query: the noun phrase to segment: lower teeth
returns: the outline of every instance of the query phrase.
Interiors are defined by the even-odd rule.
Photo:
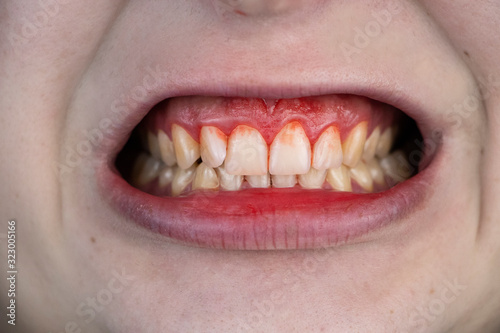
[[[321,171],[311,167],[308,173],[301,175],[249,175],[243,176],[227,174],[224,164],[215,169],[198,160],[190,167],[184,170],[178,166],[167,166],[160,160],[147,153],[141,153],[136,160],[133,170],[131,180],[132,185],[142,189],[152,190],[167,196],[180,196],[196,190],[210,190],[237,191],[249,188],[290,188],[295,187],[305,189],[320,189],[349,192],[363,192],[368,193],[385,190],[396,184],[411,177],[411,173],[404,153],[399,150],[381,159],[376,157],[368,161],[361,161],[353,168],[343,165],[339,167]]]

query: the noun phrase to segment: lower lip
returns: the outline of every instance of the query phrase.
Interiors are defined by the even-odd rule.
[[[109,163],[102,163],[97,172],[101,194],[122,216],[149,230],[190,246],[237,250],[311,249],[328,247],[357,242],[360,238],[395,224],[401,223],[416,210],[420,210],[431,195],[430,187],[437,172],[436,157],[426,168],[410,179],[384,192],[371,194],[359,194],[318,190],[280,189],[252,189],[236,192],[198,192],[185,197],[174,198],[153,196],[137,189],[128,184]]]

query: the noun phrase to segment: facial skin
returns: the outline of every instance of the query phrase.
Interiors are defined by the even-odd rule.
[[[5,234],[9,218],[17,221],[17,328],[19,332],[351,332],[497,332],[500,328],[500,207],[500,154],[500,74],[498,29],[500,18],[500,5],[492,1],[381,1],[351,2],[325,1],[91,1],[67,2],[8,0],[0,2],[0,148],[1,156],[0,216]],[[85,132],[101,127],[102,118],[123,125],[110,106],[132,96],[151,70],[162,77],[152,86],[167,93],[200,81],[217,88],[236,86],[241,92],[266,86],[280,92],[285,87],[325,87],[336,92],[363,92],[356,87],[376,87],[404,97],[407,92],[422,103],[424,117],[443,133],[443,146],[436,163],[438,170],[430,199],[402,225],[398,224],[361,242],[317,251],[224,251],[184,246],[136,226],[110,207],[99,195],[95,169],[100,152],[96,146],[68,171],[60,171],[69,151],[86,139]],[[383,10],[391,10],[392,19],[362,47],[356,46],[356,29],[363,29]],[[479,95],[482,103],[459,113],[454,105],[462,105]],[[121,135],[119,126],[103,131],[108,141]],[[146,96],[134,105],[137,121],[148,111],[139,109]],[[8,290],[7,281],[2,279],[2,303]],[[6,258],[6,238],[2,240],[2,258]],[[355,49],[348,52],[340,46],[348,44]]]

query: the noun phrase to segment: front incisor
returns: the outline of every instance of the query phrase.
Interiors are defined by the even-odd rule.
[[[302,126],[297,121],[293,121],[282,128],[280,132],[277,134],[270,147],[269,166],[269,171],[271,175],[287,175],[304,174],[309,171],[311,164],[311,148],[309,140]]]
[[[267,144],[259,131],[251,127],[244,125],[239,125],[233,130],[228,139],[228,145],[225,165],[225,169],[228,174],[237,175],[266,175],[268,172],[268,148]]]
[[[314,145],[313,150],[313,156],[312,167],[318,170],[326,170],[330,168],[335,168],[340,167],[343,161],[343,156],[342,147],[339,130],[334,126],[330,126],[322,133]]]

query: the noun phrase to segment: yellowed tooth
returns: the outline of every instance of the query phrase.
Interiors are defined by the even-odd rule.
[[[222,165],[226,157],[227,141],[227,137],[221,130],[216,127],[210,126],[203,126],[200,133],[200,151],[201,157],[204,163],[213,168],[216,168]]]
[[[216,173],[214,169],[202,162],[197,168],[195,174],[192,184],[192,190],[203,189],[218,189],[219,185],[219,180]]]
[[[158,139],[156,135],[152,132],[148,130],[147,135],[148,149],[150,153],[155,159],[160,160],[161,158],[160,149]]]
[[[299,175],[298,177],[298,181],[301,186],[302,187],[308,189],[321,189],[326,179],[327,170],[318,170],[312,167],[311,167],[308,173],[304,175]]]
[[[362,156],[367,134],[367,128],[368,122],[364,121],[356,125],[351,131],[342,145],[343,155],[343,164],[350,167],[355,167],[358,163]]]
[[[176,156],[177,162],[180,168],[187,169],[191,167],[200,157],[200,149],[199,145],[184,128],[176,124],[172,124],[172,139]]]
[[[268,173],[265,175],[253,175],[245,176],[245,178],[252,188],[268,188],[271,186],[270,179],[270,174]]]
[[[343,158],[342,146],[340,136],[338,129],[334,126],[330,126],[321,134],[317,141],[314,145],[312,167],[318,170],[326,170],[330,168],[337,168],[342,164]]]
[[[380,128],[376,127],[366,141],[364,147],[364,149],[362,157],[365,162],[372,160],[375,156],[376,151],[378,143],[380,136]]]
[[[142,152],[137,158],[134,164],[132,174],[132,178],[131,182],[136,186],[142,186],[146,185],[153,180],[158,176],[162,167],[162,162],[151,156]]]
[[[297,121],[293,121],[282,128],[280,132],[277,134],[270,147],[269,164],[269,171],[271,175],[281,175],[304,174],[309,171],[311,164],[311,146],[308,138],[302,126]]]
[[[229,137],[225,165],[225,169],[228,174],[235,175],[258,175],[260,176],[267,175],[268,171],[268,146],[261,134],[254,128],[244,125],[238,125],[232,132]]]
[[[165,167],[160,171],[158,181],[159,187],[163,189],[164,188],[171,184],[174,178],[176,167],[167,167],[169,166]]]
[[[373,180],[369,170],[365,163],[362,161],[360,161],[355,168],[351,168],[350,171],[351,179],[355,181],[362,189],[368,192],[373,192]]]
[[[376,155],[381,158],[386,157],[389,153],[392,147],[394,138],[394,130],[392,127],[388,127],[380,136],[379,141],[377,145],[376,151]]]
[[[379,185],[384,185],[386,184],[384,172],[382,169],[378,160],[374,158],[367,162],[366,163],[371,175],[374,182]]]
[[[225,165],[224,164],[219,167],[216,170],[218,176],[220,181],[220,186],[223,190],[230,191],[236,191],[240,189],[243,181],[244,177],[240,175],[231,175],[227,173],[225,169]]]
[[[297,176],[295,175],[272,175],[271,178],[272,187],[277,188],[290,188],[295,186],[297,182]]]
[[[196,170],[196,165],[193,165],[187,169],[177,168],[172,183],[172,196],[178,196],[186,189],[189,184],[193,181]]]
[[[401,182],[406,180],[411,177],[414,170],[408,161],[403,151],[397,150],[384,158],[380,161],[380,165],[385,174],[389,177],[396,182]]]
[[[331,185],[334,190],[349,192],[352,192],[351,180],[349,168],[343,165],[338,168],[334,168],[328,169],[326,178],[327,182]]]
[[[176,156],[175,155],[174,144],[163,130],[159,130],[158,134],[158,138],[160,154],[162,160],[167,166],[171,167],[177,164]]]

